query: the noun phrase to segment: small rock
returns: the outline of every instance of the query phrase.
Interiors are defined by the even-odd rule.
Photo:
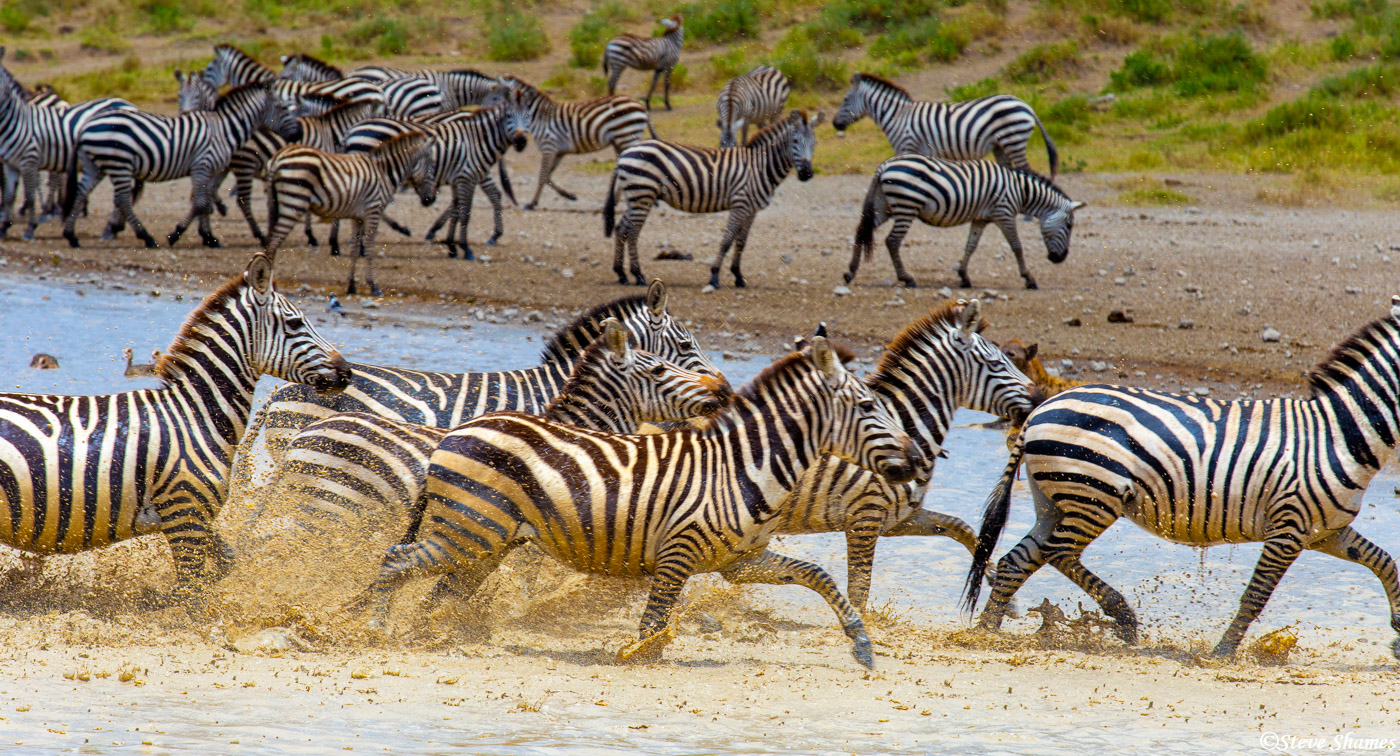
[[[1193,284],[1189,284],[1184,287],[1184,291],[1188,293],[1200,293],[1201,289],[1200,289],[1199,285]]]
[[[792,263],[793,257],[789,254],[780,254],[780,260],[784,265],[788,265]]]
[[[696,614],[696,621],[699,626],[700,632],[706,634],[721,632],[723,628],[719,620],[707,613],[703,613]]]
[[[701,290],[701,294],[710,294],[716,291],[716,287],[707,283]]]
[[[524,315],[523,320],[526,323],[535,323],[542,322],[544,319],[543,314],[537,310],[530,310]]]
[[[1134,318],[1129,314],[1122,310],[1115,309],[1110,312],[1107,317],[1107,322],[1112,323],[1130,323],[1134,322]]]
[[[1319,239],[1314,239],[1311,243],[1312,248],[1317,249],[1315,248],[1320,248],[1321,244]]]
[[[574,271],[570,268],[565,268],[560,271],[561,277],[568,279],[572,279],[575,275]]]
[[[689,253],[685,253],[674,249],[665,249],[657,254],[655,257],[656,260],[665,260],[686,261],[693,260],[693,255]]]
[[[826,257],[831,256],[834,252],[830,249],[823,249],[819,252],[821,256]]]
[[[1094,360],[1095,361],[1090,361],[1089,366],[1091,370],[1097,373],[1102,373],[1111,369],[1111,366],[1106,362]]]
[[[1063,324],[1069,327],[1082,327],[1082,320],[1078,317],[1063,318]]]
[[[1192,389],[1190,392],[1197,396],[1202,397],[1208,396],[1211,392],[1210,388],[1207,386],[1199,386]]]
[[[1071,370],[1074,366],[1073,360],[1067,359],[1063,359],[1060,361],[1060,365],[1063,370]]]
[[[984,289],[982,293],[982,298],[985,300],[993,300],[997,298],[999,294],[998,290],[992,289]]]
[[[1114,279],[1115,284],[1119,286],[1123,286],[1127,284],[1126,278],[1122,277],[1118,277]]]
[[[952,299],[954,295],[952,290],[949,287],[945,286],[938,289],[935,293],[937,297],[944,299]]]
[[[505,308],[501,313],[502,317],[511,318],[517,315],[520,311],[516,308]]]
[[[1192,330],[1195,326],[1194,320],[1189,318],[1180,318],[1177,328],[1181,330]]]
[[[847,285],[838,285],[831,290],[834,296],[849,296],[853,291]]]
[[[1275,343],[1280,341],[1282,334],[1277,330],[1271,327],[1266,327],[1259,335],[1261,340],[1268,343]]]
[[[1356,286],[1345,286],[1345,293],[1355,295],[1361,293],[1361,288]]]
[[[722,358],[725,360],[734,360],[738,359],[736,354],[730,351],[722,351]]]

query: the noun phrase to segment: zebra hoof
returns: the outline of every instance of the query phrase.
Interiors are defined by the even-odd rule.
[[[470,247],[464,247],[462,256],[465,261],[475,261],[476,257]]]
[[[108,241],[112,240],[116,238],[116,231],[109,229],[103,231],[99,238],[104,241]]]
[[[382,296],[382,291],[377,285],[371,284],[371,296],[378,297]]]
[[[488,240],[485,244],[492,247],[496,246],[497,242],[501,235],[502,234],[498,233],[488,239]]]
[[[447,254],[447,258],[452,259],[456,259],[458,256],[457,251],[453,248],[449,247]]]
[[[748,288],[745,279],[740,276],[736,276],[734,284],[736,288]]]
[[[1131,646],[1135,646],[1138,641],[1138,629],[1136,624],[1126,624],[1118,623],[1113,629],[1113,633],[1125,644]],[[1229,650],[1229,655],[1233,655],[1234,649]]]
[[[212,248],[222,248],[221,242],[218,238],[211,236],[202,238],[202,242],[205,247]]]
[[[65,233],[64,237],[71,248],[80,248],[80,243],[78,238],[73,234]]]
[[[144,242],[146,249],[154,249],[158,248],[158,244],[153,237],[151,237],[149,235],[140,239]]]
[[[532,211],[536,208],[536,203],[531,202],[521,206],[522,211]]]
[[[1398,659],[1400,659],[1400,637],[1398,637],[1392,642],[1391,646],[1392,654]]]
[[[320,247],[319,240],[315,237],[307,234],[307,240],[308,246],[315,247]],[[262,243],[265,241],[260,237],[258,242]]]
[[[1235,655],[1237,648],[1237,644],[1230,644],[1222,640],[1210,653],[1208,657],[1219,660],[1232,660]]]
[[[632,283],[637,286],[646,286],[647,282],[645,278],[639,274],[635,274],[634,278]]]
[[[23,234],[22,239],[25,241],[31,241],[34,239],[35,233],[34,229],[29,229]]]
[[[1037,283],[1032,279],[1027,279],[1024,287],[1028,290],[1034,290],[1038,289]]]
[[[861,665],[868,669],[874,669],[873,651],[867,634],[862,629],[853,639],[852,655]]]
[[[618,284],[625,286],[629,284],[629,280],[626,276],[622,274],[618,274]]]
[[[854,278],[854,273],[848,272],[842,275],[843,283],[848,284],[852,282]]]
[[[959,288],[968,289],[972,288],[972,284],[971,284],[969,279],[965,276],[960,276]]]
[[[912,288],[917,288],[917,282],[912,278],[904,278],[906,279],[901,279],[901,283],[907,288],[914,289]]]

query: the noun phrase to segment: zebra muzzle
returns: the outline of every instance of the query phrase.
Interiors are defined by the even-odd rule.
[[[707,414],[712,414],[728,407],[732,402],[734,394],[731,386],[726,377],[721,373],[717,372],[714,376],[702,376],[700,382],[712,395],[711,402],[707,402]]]
[[[338,393],[349,386],[352,373],[350,365],[336,349],[329,352],[330,362],[329,369],[319,370],[309,383],[318,394]]]
[[[519,131],[511,136],[511,143],[517,152],[523,152],[527,145],[527,138],[526,133],[522,131]]]

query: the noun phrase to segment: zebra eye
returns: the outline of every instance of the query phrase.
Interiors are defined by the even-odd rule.
[[[859,408],[862,412],[873,413],[876,409],[876,403],[872,400],[863,400],[858,403]]]
[[[299,317],[295,317],[286,319],[286,328],[289,330],[299,330],[303,327],[304,323],[303,319]]]
[[[683,350],[690,350],[694,348],[694,342],[689,339],[683,339],[678,341],[678,346]]]
[[[650,369],[650,373],[654,376],[662,376],[665,372],[665,367],[660,364],[656,364]]]

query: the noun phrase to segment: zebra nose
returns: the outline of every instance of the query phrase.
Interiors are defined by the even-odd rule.
[[[330,366],[333,374],[327,378],[322,371],[312,382],[312,386],[319,394],[336,393],[342,391],[349,386],[352,373],[351,366],[337,350],[330,350],[329,355]]]
[[[715,376],[702,376],[700,382],[713,396],[718,404],[716,410],[725,407],[731,403],[733,396],[731,385],[723,374],[717,372]]]

